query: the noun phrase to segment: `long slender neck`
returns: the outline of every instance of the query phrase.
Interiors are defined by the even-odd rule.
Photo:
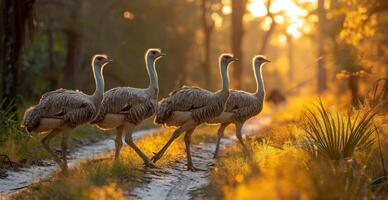
[[[228,72],[227,67],[228,69],[228,64],[224,62],[220,61],[220,70],[223,87],[222,85],[222,91],[225,92],[229,92],[229,79]]]
[[[101,101],[103,96],[104,90],[104,80],[102,72],[102,67],[99,66],[93,63],[93,70],[95,82],[96,87],[95,91],[92,96],[94,100],[96,100],[97,102],[95,103],[99,103],[98,101]]]
[[[258,70],[254,65],[253,67],[255,75],[255,76],[257,87],[255,94],[255,96],[256,96],[260,99],[264,98],[265,94],[264,84],[262,74],[262,67],[264,64],[263,62],[258,68]]]
[[[157,96],[157,94],[159,89],[158,86],[158,78],[155,67],[155,63],[154,59],[150,58],[149,59],[147,55],[146,57],[146,64],[147,70],[149,77],[149,88],[155,91]]]

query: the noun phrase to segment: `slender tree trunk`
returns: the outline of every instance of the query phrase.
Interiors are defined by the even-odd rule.
[[[2,74],[3,74],[2,81],[2,96],[5,100],[4,106],[11,106],[12,110],[16,110],[16,106],[15,102],[17,94],[17,83],[18,69],[19,59],[24,40],[24,38],[26,31],[26,24],[30,16],[34,0],[4,0],[2,8],[3,25],[2,42],[3,49],[2,62],[3,69]]]
[[[54,46],[54,34],[52,28],[52,18],[50,14],[48,21],[48,28],[46,33],[47,35],[47,44],[48,62],[48,71],[49,69],[48,75],[48,79],[49,83],[48,90],[52,90],[56,88],[57,86],[57,78],[55,77],[56,73],[55,71],[54,52],[53,48]]]
[[[207,0],[202,0],[201,3],[201,8],[202,12],[201,14],[202,24],[204,35],[204,52],[205,54],[203,64],[202,64],[205,81],[206,88],[211,88],[211,60],[211,37],[214,27],[214,23],[210,17],[207,6]]]
[[[268,44],[273,33],[275,29],[276,25],[275,20],[274,22],[274,17],[270,10],[270,8],[272,1],[270,0],[268,0],[267,3],[266,7],[267,11],[267,17],[270,17],[272,21],[271,25],[269,29],[265,34],[259,51],[261,55],[262,54],[265,54],[268,46]]]
[[[317,72],[318,88],[317,87],[318,93],[320,93],[324,92],[327,88],[327,72],[325,66],[325,60],[324,56],[325,52],[324,47],[325,33],[325,29],[326,15],[324,5],[324,0],[318,0],[318,15],[319,19],[318,26],[318,42],[317,40],[318,48],[318,57],[322,59],[318,60]]]
[[[354,75],[351,75],[348,79],[348,86],[351,93],[352,98],[352,102],[353,106],[358,106],[359,104],[359,77]]]
[[[293,73],[295,69],[294,59],[293,52],[293,43],[292,36],[288,34],[287,35],[287,47],[288,65],[289,66],[288,73],[288,77],[290,82],[293,82],[294,78],[294,74]]]
[[[243,59],[242,46],[242,42],[244,33],[243,26],[243,17],[245,13],[247,0],[232,0],[232,51],[235,57],[239,58],[240,61],[236,62],[233,67],[232,69],[233,69],[232,75],[233,79],[232,83],[234,86],[234,88],[241,88],[242,83],[243,67],[244,60]]]
[[[67,44],[67,48],[66,61],[64,68],[64,78],[63,83],[66,87],[73,88],[79,85],[80,81],[79,79],[80,77],[78,71],[80,64],[82,35],[81,32],[79,19],[81,16],[82,4],[83,0],[78,3],[74,0],[72,8],[73,7],[70,16],[74,20],[73,25],[68,28],[65,32]]]

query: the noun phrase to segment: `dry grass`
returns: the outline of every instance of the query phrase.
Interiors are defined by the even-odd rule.
[[[363,148],[355,148],[350,159],[339,159],[333,160],[326,157],[318,159],[303,148],[307,134],[303,129],[301,118],[305,103],[301,103],[300,99],[289,100],[288,106],[273,112],[273,121],[270,126],[259,131],[260,140],[249,140],[249,146],[252,153],[248,156],[243,154],[239,145],[234,145],[226,149],[211,172],[211,183],[206,189],[210,198],[217,199],[362,199],[375,198],[384,199],[383,184],[372,189],[371,184],[373,179],[382,175],[384,171],[376,144],[367,149]],[[379,125],[383,156],[386,161],[388,156],[387,123],[379,116],[373,116],[374,123]],[[371,140],[376,136],[367,132]],[[333,130],[333,134],[342,132]],[[366,109],[361,111],[363,113],[367,113]]]
[[[39,183],[33,186],[27,191],[23,192],[15,197],[15,199],[123,199],[125,193],[141,183],[141,178],[144,173],[142,160],[137,155],[134,151],[127,146],[122,149],[120,160],[113,162],[112,154],[105,158],[88,161],[76,168],[71,170],[69,176],[65,177],[58,175],[46,182]],[[135,141],[139,148],[147,155],[151,157],[155,151],[159,150],[164,145],[168,138],[172,135],[173,129],[168,129],[160,133],[148,136]],[[170,147],[162,159],[157,164],[162,167],[171,164],[177,160],[184,159],[185,155],[185,148],[181,137],[176,140]],[[206,142],[210,135],[210,131],[215,131],[212,129],[204,129],[200,128],[193,137],[196,142]]]

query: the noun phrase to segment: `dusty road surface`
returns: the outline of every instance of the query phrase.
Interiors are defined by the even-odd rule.
[[[186,162],[186,158],[178,161],[172,165],[161,170],[147,172],[143,178],[144,182],[142,185],[129,192],[129,196],[135,199],[148,200],[186,200],[193,199],[193,194],[198,192],[198,191],[209,183],[209,176],[210,170],[214,164],[213,153],[215,147],[215,143],[204,143],[197,145],[192,145],[192,153],[193,161],[195,166],[204,170],[195,172],[187,171]],[[255,119],[248,121],[243,128],[243,135],[250,135],[255,133],[260,129],[270,123],[270,116],[262,116],[259,120]],[[230,137],[224,137],[220,146],[221,150],[227,145],[238,142],[234,135]],[[216,133],[213,134],[216,138]]]
[[[36,165],[26,168],[21,168],[16,171],[8,171],[6,178],[0,178],[0,197],[7,196],[17,192],[27,187],[33,183],[37,182],[43,179],[49,178],[55,171],[60,169],[56,165],[52,160],[45,160],[41,162],[40,166]],[[72,167],[81,161],[100,157],[105,154],[112,151],[115,147],[113,135],[112,137],[105,140],[100,141],[96,143],[84,146],[76,149],[70,153],[69,158],[69,166]],[[142,130],[134,132],[134,139],[140,138],[150,134],[154,134],[162,130],[160,129],[150,129],[148,130]]]

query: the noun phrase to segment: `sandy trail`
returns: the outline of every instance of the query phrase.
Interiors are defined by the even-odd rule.
[[[0,178],[0,197],[5,196],[11,195],[27,187],[32,184],[40,181],[40,180],[48,178],[52,175],[59,169],[56,165],[52,160],[45,160],[42,162],[42,166],[33,165],[29,167],[25,168],[21,168],[16,171],[7,171],[7,178]],[[72,151],[69,155],[69,167],[73,167],[80,163],[81,161],[98,158],[105,154],[114,150],[115,146],[113,134],[110,138],[88,145],[78,148]],[[156,133],[161,131],[161,129],[151,129],[147,130],[142,130],[134,132],[133,135],[134,139],[138,139],[147,135]]]
[[[215,148],[215,143],[202,143],[197,145],[192,145],[192,154],[194,165],[205,170],[196,172],[187,171],[186,163],[186,159],[180,160],[165,169],[158,171],[146,172],[143,178],[144,183],[140,186],[129,192],[129,196],[135,199],[148,200],[185,200],[194,199],[192,194],[197,192],[209,183],[209,176],[210,170],[216,161],[213,158],[213,152]],[[243,135],[251,135],[257,132],[257,131],[270,123],[270,116],[261,116],[260,119],[252,119],[245,124],[243,128]],[[230,137],[224,137],[221,141],[220,150],[237,141],[234,135]]]

